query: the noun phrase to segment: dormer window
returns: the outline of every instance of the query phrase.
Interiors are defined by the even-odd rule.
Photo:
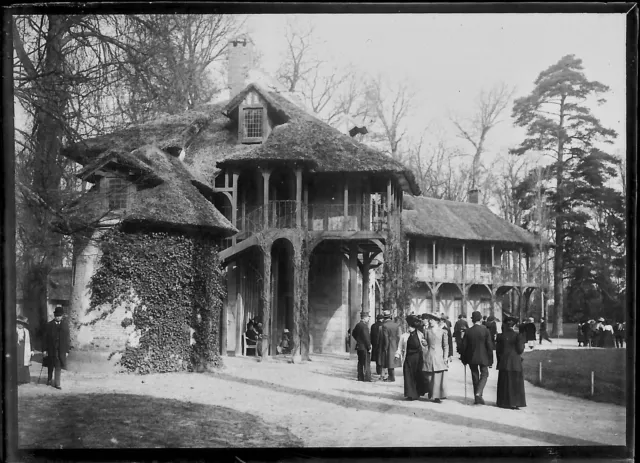
[[[106,195],[109,210],[126,210],[128,204],[130,183],[127,181],[119,177],[110,177],[103,180],[105,185]]]
[[[259,108],[243,108],[244,140],[258,138],[262,142],[263,134],[263,108],[259,107]]]

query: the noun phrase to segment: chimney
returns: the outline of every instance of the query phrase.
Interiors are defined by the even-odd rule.
[[[468,191],[468,201],[469,203],[478,204],[479,202],[479,198],[480,190],[478,189],[473,189]]]
[[[247,79],[250,71],[253,67],[255,63],[255,54],[253,41],[245,33],[229,41],[228,46],[228,86],[230,93],[230,98],[232,98],[240,92],[247,84]]]

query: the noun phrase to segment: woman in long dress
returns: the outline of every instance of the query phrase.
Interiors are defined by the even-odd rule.
[[[602,343],[602,347],[607,348],[614,348],[615,346],[614,335],[614,331],[613,326],[606,321],[603,321],[603,330],[601,334]]]
[[[524,380],[521,355],[525,349],[526,337],[522,334],[516,333],[513,328],[517,320],[511,317],[505,317],[503,323],[503,332],[497,336],[496,349],[498,377],[496,405],[501,408],[507,408],[517,410],[521,407],[525,407],[526,403],[524,385]]]
[[[439,317],[431,314],[424,314],[423,318],[427,320],[427,326],[425,332],[426,345],[423,350],[423,371],[426,381],[428,398],[438,403],[447,397],[446,386],[444,378],[444,372],[448,370],[448,365],[449,347],[447,333],[438,327]]]
[[[408,332],[402,334],[397,350],[394,357],[401,360],[403,365],[404,387],[404,395],[407,400],[415,400],[422,396],[426,393],[426,386],[422,372],[423,354],[423,347],[425,343],[424,336],[420,329],[422,325],[421,320],[415,316],[409,315],[407,318]]]
[[[18,384],[26,384],[30,383],[30,371],[29,367],[31,363],[31,357],[33,353],[31,349],[31,345],[28,324],[28,319],[22,315],[18,316],[16,321],[17,339],[18,343],[17,348],[17,356],[18,364],[17,379]]]

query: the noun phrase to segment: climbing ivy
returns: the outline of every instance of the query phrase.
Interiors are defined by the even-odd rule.
[[[221,362],[219,351],[219,321],[225,294],[224,277],[214,242],[202,234],[192,236],[167,232],[141,231],[131,233],[113,228],[101,236],[99,242],[101,253],[97,269],[90,282],[91,294],[90,312],[104,305],[111,308],[103,312],[98,319],[105,318],[121,303],[130,308],[132,315],[122,321],[123,328],[135,329],[140,335],[138,345],[127,345],[120,362],[127,370],[143,373],[189,370],[201,371],[209,366],[219,366]]]
[[[415,264],[411,263],[408,258],[407,247],[407,239],[403,232],[400,232],[401,227],[401,223],[396,227],[389,227],[387,234],[385,250],[383,254],[384,263],[383,266],[383,286],[384,290],[383,301],[384,308],[392,311],[397,308],[397,315],[401,318],[404,325],[404,318],[411,304],[412,294],[414,288],[416,284],[416,278],[415,274],[416,270]]]

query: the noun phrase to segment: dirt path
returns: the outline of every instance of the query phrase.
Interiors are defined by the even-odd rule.
[[[487,406],[472,406],[471,378],[467,371],[467,392],[469,397],[465,405],[464,370],[459,360],[454,362],[448,374],[448,399],[439,404],[424,400],[409,402],[403,401],[403,382],[401,373],[395,383],[374,382],[364,383],[355,381],[355,361],[341,355],[315,355],[312,362],[294,365],[278,360],[260,364],[255,358],[231,357],[225,359],[225,369],[215,373],[195,374],[180,373],[160,375],[95,374],[66,372],[62,392],[42,385],[27,385],[20,388],[20,394],[38,395],[101,393],[137,394],[226,407],[258,416],[267,423],[285,427],[310,447],[368,447],[511,446],[550,446],[625,445],[625,408],[562,395],[526,384],[527,406],[519,411],[504,410],[495,407],[497,373],[493,368],[484,394]]]

